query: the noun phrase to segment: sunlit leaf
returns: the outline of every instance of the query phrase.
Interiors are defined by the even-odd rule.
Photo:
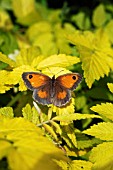
[[[98,147],[94,147],[91,152],[90,157],[90,161],[94,163],[92,168],[94,169],[92,170],[102,170],[106,169],[104,170],[109,170],[113,168],[113,142],[105,142],[99,145],[96,146]]]
[[[92,169],[92,165],[93,165],[91,162],[82,160],[73,160],[73,161],[69,163],[69,164],[64,161],[58,161],[60,162],[56,161],[56,163],[61,167],[62,167],[63,170],[68,170],[66,169],[71,170],[84,170],[82,169],[87,170],[91,170]]]
[[[104,116],[113,121],[113,104],[111,103],[101,103],[101,105],[97,104],[96,106],[91,107],[91,110],[98,113],[102,116]]]
[[[0,51],[0,61],[1,61],[8,64],[12,67],[15,67],[15,62],[9,58],[4,54],[3,55]]]
[[[18,169],[16,170],[23,169],[28,170],[32,169],[34,170],[38,168],[45,169],[45,165],[47,169],[58,169],[58,167],[53,161],[53,159],[60,159],[66,161],[68,160],[64,155],[61,150],[60,150],[53,145],[49,140],[44,137],[42,131],[33,124],[23,118],[18,118],[10,119],[2,118],[0,122],[0,137],[2,134],[2,142],[6,141],[9,143],[4,143],[4,147],[0,148],[2,152],[0,156],[1,158],[4,156],[7,158],[9,166],[12,169]],[[44,162],[46,162],[46,166],[45,164]],[[15,162],[14,160],[15,157]]]
[[[59,121],[70,122],[68,121],[78,120],[90,118],[102,118],[100,116],[91,114],[84,114],[74,113],[72,114],[65,114],[54,117],[53,120]]]
[[[0,108],[0,114],[6,117],[13,118],[14,115],[13,110],[11,107],[2,107],[4,108]]]
[[[80,170],[84,170],[82,169],[87,170],[91,170],[92,168],[92,163],[88,161],[80,160],[73,160],[70,165],[70,166],[69,170],[73,169]]]
[[[2,28],[4,28],[8,30],[12,29],[13,27],[11,19],[8,13],[4,10],[0,10],[0,28],[4,29]]]
[[[57,142],[58,140],[57,136],[52,127],[47,124],[43,124],[44,127],[46,131],[50,133],[54,138]]]
[[[99,123],[96,125],[91,126],[91,128],[84,131],[83,132],[83,133],[94,136],[97,138],[101,139],[102,140],[109,140],[107,141],[112,140],[113,140],[113,129],[112,131],[113,127],[113,123],[107,122],[102,122],[104,123]]]
[[[82,67],[84,71],[84,77],[86,78],[86,82],[89,88],[91,88],[92,85],[95,80],[99,80],[101,78],[99,77],[104,77],[104,76],[109,74],[111,68],[112,70],[113,68],[113,52],[109,39],[107,35],[104,31],[100,29],[94,33],[88,31],[84,31],[83,33],[79,31],[76,31],[75,34],[71,35],[68,35],[67,37],[72,43],[76,45],[80,53],[80,57],[82,62]]]
[[[53,55],[49,57],[48,57],[40,62],[39,63],[37,68],[39,69],[43,69],[48,67],[52,67],[50,66],[55,67],[67,67],[77,63],[81,61],[80,60],[78,57],[74,56],[72,56],[74,57],[63,54],[55,55],[57,54]]]
[[[31,47],[29,48],[25,48],[21,49],[20,53],[18,54],[16,58],[16,62],[18,66],[23,65],[31,65],[31,64],[35,58],[39,56],[40,52],[39,48],[35,47]]]
[[[113,83],[107,83],[109,89],[113,94]]]
[[[64,54],[62,53],[71,54],[72,52],[72,48],[69,44],[69,43],[66,39],[65,35],[71,33],[72,33],[76,30],[75,29],[71,24],[67,23],[66,22],[62,28],[62,24],[58,23],[54,24],[52,24],[49,22],[45,21],[41,21],[34,24],[28,29],[27,34],[27,35],[34,46],[36,46],[40,47],[41,51],[44,56],[48,56],[59,53]],[[52,21],[55,22],[57,21]],[[40,29],[41,28],[43,29]]]
[[[17,1],[13,0],[12,2],[13,10],[16,16],[17,17],[21,18],[27,15],[32,12],[35,8],[34,0],[28,0],[26,3],[25,0],[15,0]]]
[[[74,98],[72,98],[70,102],[65,106],[60,108],[53,105],[52,108],[53,108],[53,112],[56,112],[56,115],[62,115],[74,113],[75,109],[74,111]]]

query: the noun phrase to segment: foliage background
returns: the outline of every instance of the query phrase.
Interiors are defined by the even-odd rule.
[[[28,170],[45,169],[53,170],[57,169],[70,170],[92,170],[109,170],[113,169],[113,2],[109,0],[97,1],[99,0],[85,1],[71,1],[31,0],[1,0],[0,5],[0,91],[0,169]],[[82,74],[83,78],[82,82],[77,89],[73,92],[71,102],[64,107],[58,108],[52,105],[44,106],[34,103],[32,97],[32,92],[26,89],[21,77],[22,73],[26,71],[40,71],[50,76],[63,74],[69,72],[78,72]]]

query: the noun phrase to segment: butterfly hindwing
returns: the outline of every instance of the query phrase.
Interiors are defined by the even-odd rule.
[[[54,105],[59,107],[63,106],[70,101],[71,97],[71,91],[75,89],[81,81],[82,80],[82,76],[78,73],[71,73],[65,74],[60,76],[55,79],[55,76],[54,76],[51,78],[48,76],[41,73],[33,72],[24,72],[22,75],[23,81],[24,79],[25,84],[29,89],[33,91],[33,96],[34,100],[41,104],[45,105],[50,104],[54,104]]]
[[[53,94],[54,94],[52,99],[51,99],[53,104],[56,106],[60,107],[64,105],[69,101],[71,97],[71,93],[70,90],[69,90],[65,88],[61,85],[55,80],[55,85],[53,89]]]

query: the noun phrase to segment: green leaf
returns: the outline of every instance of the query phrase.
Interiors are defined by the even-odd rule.
[[[91,107],[91,110],[98,113],[102,116],[104,116],[113,121],[113,104],[111,103],[102,103],[101,105],[97,104],[96,106]]]
[[[94,163],[92,168],[94,169],[92,170],[109,170],[113,169],[113,142],[105,142],[101,144],[96,147],[93,148],[90,155],[90,161]]]
[[[105,30],[107,33],[111,42],[113,43],[113,28],[112,30],[113,26],[113,19],[111,19],[108,23],[105,28]]]
[[[81,148],[82,150],[86,148],[90,148],[96,145],[101,143],[101,140],[99,139],[93,138],[91,139],[86,136],[84,135],[86,134],[80,133],[76,133],[77,143],[77,147],[80,151]]]
[[[11,169],[18,170],[22,169],[27,170],[34,169],[32,170],[39,169],[44,169],[46,168],[51,170],[52,169],[58,169],[58,165],[57,167],[53,160],[54,159],[60,159],[65,161],[69,160],[63,155],[62,151],[55,147],[49,140],[44,137],[42,131],[33,124],[23,118],[18,118],[10,119],[2,118],[0,122],[0,135],[2,138],[2,140],[0,144],[4,144],[4,146],[0,145],[0,149],[2,153],[0,151],[0,156],[1,160],[4,156],[7,158],[9,166]],[[15,157],[15,162],[14,160]]]
[[[86,92],[86,96],[90,97],[97,100],[97,99],[102,100],[107,100],[107,101],[111,99],[111,95],[107,88],[105,87],[95,87]]]
[[[113,83],[107,83],[109,89],[113,94]]]
[[[93,13],[93,24],[98,27],[102,26],[106,21],[107,19],[106,15],[107,17],[106,13],[105,8],[103,4],[99,4],[101,5],[97,6]]]
[[[97,138],[98,138],[102,140],[109,140],[107,141],[112,140],[113,140],[113,123],[107,122],[108,123],[104,122],[102,123],[98,123],[98,125],[95,125],[91,126],[91,128],[84,131],[82,132],[89,135],[94,136]]]
[[[2,107],[4,108],[0,108],[0,114],[6,117],[13,118],[14,116],[13,109],[10,107]]]
[[[81,11],[77,14],[72,16],[72,21],[75,22],[75,23],[78,27],[79,28],[82,30],[85,30],[90,28],[91,24],[90,25],[90,20],[89,16],[85,16],[87,15],[82,11]]]
[[[99,77],[104,77],[104,76],[109,74],[111,68],[112,70],[113,68],[113,51],[107,34],[101,29],[100,29],[93,33],[88,31],[84,31],[83,33],[79,31],[77,31],[72,35],[68,35],[67,37],[72,43],[76,45],[80,53],[80,57],[82,62],[82,67],[84,71],[84,77],[86,78],[86,82],[89,88],[91,88],[92,85],[95,80],[99,80],[101,78]]]
[[[85,96],[77,96],[76,100],[75,101],[75,105],[77,109],[78,110],[83,109],[86,104],[87,100]]]
[[[69,122],[74,120],[78,120],[90,118],[102,118],[100,116],[91,114],[83,114],[75,113],[73,114],[65,114],[54,117],[52,120],[59,121]]]
[[[0,31],[0,43],[2,40],[2,43],[0,45],[0,51],[1,51],[6,54],[9,55],[7,54],[13,53],[15,49],[18,49],[18,46],[16,38],[17,37],[13,36],[15,35],[10,32],[8,32],[4,31],[6,32]],[[9,62],[8,64],[10,65]]]

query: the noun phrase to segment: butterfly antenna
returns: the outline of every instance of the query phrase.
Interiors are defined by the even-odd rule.
[[[51,74],[54,75],[50,69],[51,68],[47,67]]]
[[[60,70],[56,75],[63,71],[65,70]]]

